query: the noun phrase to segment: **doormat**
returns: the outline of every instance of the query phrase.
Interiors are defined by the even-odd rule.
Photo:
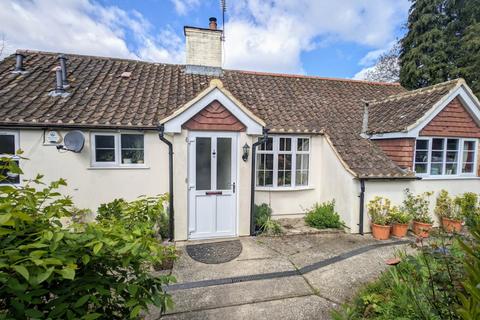
[[[189,245],[186,246],[186,250],[189,256],[193,259],[199,262],[207,264],[218,264],[228,262],[236,258],[241,254],[242,250],[242,243],[238,240],[234,240],[232,241],[225,241],[219,242]]]

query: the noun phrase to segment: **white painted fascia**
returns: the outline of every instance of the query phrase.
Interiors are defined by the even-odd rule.
[[[211,82],[209,87],[168,117],[161,120],[160,123],[164,125],[165,131],[167,133],[180,133],[182,129],[182,125],[189,120],[209,104],[215,100],[217,100],[240,121],[245,125],[247,134],[254,135],[261,135],[263,132],[263,127],[265,126],[265,122],[256,116],[241,103],[230,93],[224,88],[220,80],[214,78]]]
[[[380,139],[411,138],[417,138],[422,129],[428,125],[454,98],[459,97],[462,103],[466,108],[467,112],[472,116],[478,125],[480,125],[480,102],[465,82],[464,80],[460,80],[458,85],[454,87],[451,91],[440,100],[422,117],[404,131],[398,132],[375,134],[370,136],[371,140]]]

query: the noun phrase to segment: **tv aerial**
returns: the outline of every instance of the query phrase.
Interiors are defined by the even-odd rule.
[[[64,138],[64,144],[62,145],[58,145],[57,148],[59,150],[64,150],[79,153],[81,152],[84,146],[85,140],[85,138],[82,132],[78,130],[74,130],[67,133]]]

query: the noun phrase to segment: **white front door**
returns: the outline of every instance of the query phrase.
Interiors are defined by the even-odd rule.
[[[219,237],[237,236],[237,219],[236,210],[237,206],[236,195],[237,159],[237,133],[203,132],[189,132],[189,167],[188,174],[189,196],[189,239],[199,239]]]

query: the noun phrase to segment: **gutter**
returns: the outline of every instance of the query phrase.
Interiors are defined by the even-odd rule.
[[[75,129],[110,129],[129,130],[154,131],[159,130],[153,126],[137,126],[115,125],[103,125],[81,124],[76,124],[54,123],[0,123],[0,127],[10,128],[25,129],[50,129],[54,128]]]
[[[174,200],[173,179],[173,146],[171,142],[164,137],[164,126],[163,124],[158,127],[159,139],[167,145],[169,150],[169,241],[174,241],[174,205],[173,198]]]
[[[262,144],[267,140],[268,136],[269,129],[263,128],[263,135],[261,139],[253,144],[252,146],[252,150],[251,173],[251,192],[250,215],[250,234],[251,236],[255,235],[255,223],[254,219],[255,215],[255,181],[256,174],[255,176],[256,156],[256,147]]]

